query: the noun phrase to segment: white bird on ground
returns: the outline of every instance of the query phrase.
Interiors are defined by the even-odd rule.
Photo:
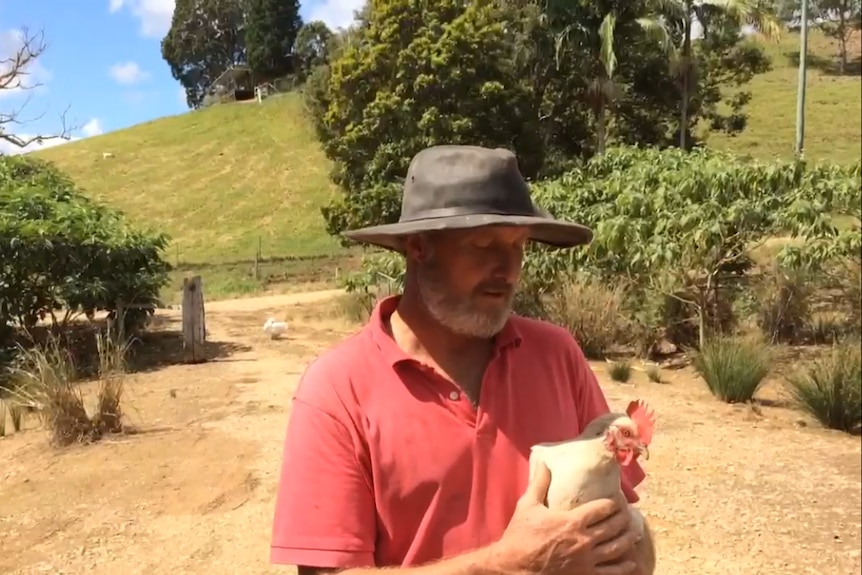
[[[275,318],[271,317],[266,320],[263,328],[265,332],[269,335],[271,339],[277,339],[280,335],[286,331],[288,326],[286,322],[278,321]]]

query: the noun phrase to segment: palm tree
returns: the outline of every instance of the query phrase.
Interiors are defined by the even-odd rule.
[[[614,48],[615,30],[617,19],[616,12],[607,13],[598,28],[599,48],[596,56],[600,68],[596,77],[592,79],[587,89],[586,100],[594,116],[596,127],[596,152],[599,156],[605,152],[607,143],[607,112],[624,88],[613,79],[617,64],[617,58]],[[636,20],[644,32],[665,47],[673,47],[667,29],[656,16],[650,15]],[[559,67],[562,46],[576,28],[591,44],[594,39],[592,31],[586,30],[577,24],[568,24],[556,37],[556,62]]]
[[[677,78],[680,91],[680,127],[679,144],[681,149],[688,149],[688,132],[689,128],[688,107],[695,85],[693,78],[695,70],[692,55],[692,23],[697,20],[705,28],[708,22],[710,13],[720,12],[732,18],[739,26],[746,25],[750,26],[769,39],[776,39],[780,34],[780,23],[775,11],[775,4],[766,0],[655,0],[655,10],[666,24],[683,31],[682,46],[671,52],[670,66]]]

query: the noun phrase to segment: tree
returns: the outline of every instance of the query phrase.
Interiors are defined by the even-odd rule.
[[[294,55],[294,44],[298,33],[302,26],[302,21],[299,15],[299,6],[297,0],[246,0],[245,29],[245,39],[248,63],[258,80],[273,80],[295,72],[297,67]]]
[[[860,13],[862,13],[862,0],[819,0],[816,4],[816,12],[822,20],[820,27],[824,34],[836,40],[839,46],[839,74],[845,74],[848,60],[848,45],[853,34],[860,29]]]
[[[367,24],[357,30],[358,41],[345,43],[341,57],[332,63],[326,91],[327,107],[320,130],[324,151],[336,164],[335,182],[349,192],[402,178],[413,155],[426,146],[446,142],[472,143],[515,148],[522,159],[536,152],[524,144],[522,131],[529,117],[535,115],[528,105],[527,94],[512,66],[512,39],[497,7],[490,3],[435,0],[428,2],[423,11],[416,11],[409,0],[374,0]]]
[[[22,27],[16,38],[17,44],[9,54],[0,54],[0,93],[14,90],[29,91],[38,88],[41,84],[28,81],[31,69],[47,48],[42,30],[32,35],[26,27]],[[55,139],[69,140],[75,128],[66,126],[66,112],[60,115],[61,129],[57,134],[45,134],[23,137],[12,132],[12,126],[21,126],[40,118],[22,119],[23,111],[29,102],[29,98],[19,108],[11,111],[0,111],[0,139],[20,149],[24,148],[33,143],[40,144],[45,141]]]
[[[297,34],[293,49],[294,49],[295,71],[301,81],[307,79],[315,69],[328,63],[330,54],[331,43],[333,36],[329,28],[321,21],[312,21],[302,26]]]
[[[848,56],[847,47],[854,33],[859,31],[862,26],[862,0],[809,0],[809,26],[814,26],[817,21],[821,30],[824,34],[836,40],[839,45],[839,73],[843,75],[846,71]],[[781,19],[792,29],[801,27],[801,0],[776,0],[775,9]]]
[[[595,119],[596,139],[596,154],[603,154],[607,144],[607,126],[609,109],[626,89],[625,85],[614,79],[618,61],[615,47],[617,16],[616,12],[609,12],[604,17],[597,31],[581,28],[576,23],[570,24],[556,38],[558,64],[560,48],[563,42],[570,41],[570,35],[575,34],[579,36],[578,41],[589,46],[595,46],[593,59],[598,66],[593,78],[587,88],[585,97]],[[660,47],[669,52],[672,44],[669,34],[662,21],[652,15],[634,19],[649,39],[655,40]]]
[[[245,63],[246,53],[243,31],[243,11],[242,0],[177,0],[172,19],[171,27],[161,44],[162,57],[170,66],[172,75],[185,89],[189,108],[198,108],[211,85],[223,72],[233,65]]]
[[[162,257],[169,238],[163,234],[145,232],[129,226],[120,213],[95,203],[81,193],[70,179],[52,164],[29,156],[0,157],[0,302],[0,328],[16,324],[26,329],[32,328],[38,320],[50,317],[55,327],[63,329],[74,315],[81,313],[91,315],[98,310],[115,311],[119,301],[131,310],[125,319],[139,325],[140,316],[153,313],[158,301],[159,291],[167,283],[170,266]],[[5,344],[0,336],[0,349]]]
[[[657,11],[667,22],[670,29],[681,30],[681,43],[671,58],[671,65],[678,79],[680,97],[679,110],[679,148],[690,149],[690,104],[697,88],[697,58],[693,47],[692,26],[695,21],[701,23],[705,38],[710,32],[711,27],[724,27],[718,33],[729,32],[738,34],[741,25],[750,25],[767,38],[775,38],[780,34],[780,28],[773,4],[760,0],[656,0]]]
[[[678,140],[680,100],[669,58],[683,29],[671,27],[651,0],[610,0],[605,4],[551,0],[539,6],[532,0],[479,1],[428,0],[423,14],[417,14],[408,0],[375,0],[368,4],[358,25],[337,38],[327,64],[313,72],[304,88],[306,108],[327,156],[334,162],[333,180],[346,194],[323,211],[329,233],[337,234],[347,227],[381,223],[398,216],[397,188],[413,155],[421,148],[438,143],[468,143],[506,147],[516,152],[523,175],[534,180],[558,176],[603,149],[608,138],[626,144],[667,146]],[[736,133],[744,128],[747,93],[739,89],[766,61],[761,50],[740,41],[738,32],[712,18],[707,34],[693,52],[703,72],[690,78],[698,97],[689,102],[688,127],[705,118],[710,128]],[[729,84],[738,89],[722,91]]]

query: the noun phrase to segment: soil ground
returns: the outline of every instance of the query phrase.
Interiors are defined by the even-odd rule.
[[[212,360],[200,365],[179,365],[178,311],[160,311],[149,344],[165,352],[149,369],[129,377],[126,404],[129,419],[141,432],[62,450],[49,449],[46,436],[31,419],[26,430],[0,440],[0,574],[185,574],[288,573],[290,569],[268,565],[268,548],[275,491],[291,394],[307,362],[353,329],[332,311],[331,292],[208,303],[206,310]],[[640,496],[657,536],[660,575],[849,575],[860,572],[862,462],[859,438],[824,430],[782,404],[778,386],[766,391],[764,406],[731,406],[716,402],[688,369],[665,372],[666,383],[654,384],[639,370],[629,385],[610,382],[604,364],[593,365],[612,406],[622,409],[628,400],[642,396],[655,407],[659,420]],[[261,326],[270,314],[290,322],[289,334],[279,340],[269,340]]]

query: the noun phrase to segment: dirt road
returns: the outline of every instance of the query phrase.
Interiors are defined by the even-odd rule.
[[[44,433],[33,428],[0,441],[0,573],[20,574],[259,574],[291,572],[267,564],[273,501],[291,392],[308,360],[353,329],[319,303],[334,294],[243,299],[207,304],[207,322],[214,359],[197,366],[167,365],[134,376],[129,385],[127,411],[142,433],[58,452],[48,449]],[[848,575],[860,572],[860,506],[862,479],[860,440],[815,428],[792,410],[764,406],[760,415],[748,408],[715,403],[687,371],[669,372],[667,384],[651,384],[639,373],[633,386],[609,383],[604,365],[595,365],[611,404],[622,407],[630,398],[643,397],[653,404],[660,418],[642,492],[644,511],[652,518],[659,544],[659,575],[803,575]],[[288,337],[271,342],[262,331],[263,321],[271,314],[290,323]],[[160,331],[178,328],[177,311],[159,312]]]

